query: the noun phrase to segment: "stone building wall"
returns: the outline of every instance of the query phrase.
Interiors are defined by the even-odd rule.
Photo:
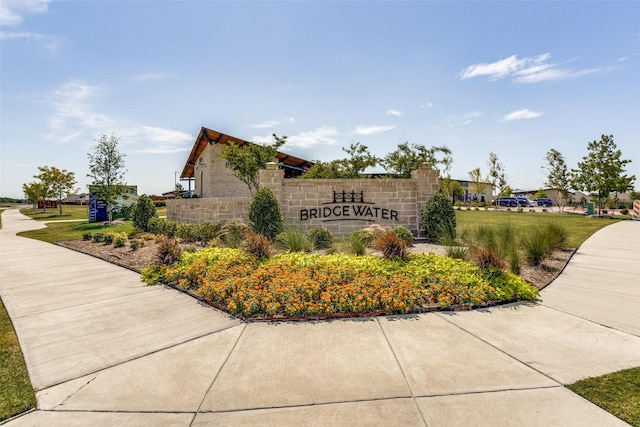
[[[437,192],[439,187],[438,172],[426,163],[419,169],[413,172],[410,179],[342,179],[336,180],[314,179],[284,179],[284,171],[277,169],[277,164],[269,164],[265,170],[260,171],[260,185],[271,189],[279,203],[285,224],[303,232],[313,227],[325,227],[337,235],[346,235],[354,230],[376,224],[387,226],[404,225],[418,237],[421,233],[421,210],[427,200]],[[233,219],[247,219],[248,207],[251,201],[251,197],[219,197],[167,200],[167,219],[183,222],[195,222],[208,221],[223,222]]]
[[[252,197],[246,184],[233,175],[233,171],[226,166],[226,160],[219,156],[225,146],[219,144],[214,144],[206,147],[197,161],[194,169],[195,187],[195,191],[198,197],[202,198],[223,197]]]

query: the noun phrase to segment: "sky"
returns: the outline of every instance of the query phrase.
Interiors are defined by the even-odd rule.
[[[545,155],[552,147],[560,152],[571,169],[588,154],[587,143],[610,134],[628,163],[626,172],[640,179],[640,1],[446,1],[109,1],[1,0],[0,9],[0,196],[23,198],[22,184],[33,181],[39,166],[52,166],[74,172],[81,192],[87,192],[90,152],[101,134],[120,136],[118,150],[125,155],[127,184],[138,186],[138,194],[160,194],[173,189],[202,126],[253,142],[272,142],[272,133],[289,137],[281,151],[309,160],[331,160],[347,157],[342,148],[358,142],[382,158],[406,141],[431,147],[445,145],[453,152],[452,178],[465,180],[476,166],[487,175],[489,154],[493,151],[505,168],[510,187],[529,191],[543,187],[548,173]]]

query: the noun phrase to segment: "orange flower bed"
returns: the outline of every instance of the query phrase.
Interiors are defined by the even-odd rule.
[[[279,255],[261,262],[240,250],[211,248],[197,253],[184,254],[179,263],[169,267],[156,267],[144,271],[143,278],[150,283],[162,282],[194,292],[206,300],[226,309],[230,312],[248,318],[285,318],[305,316],[318,317],[361,314],[399,314],[423,311],[437,308],[470,307],[516,299],[534,299],[538,292],[518,276],[498,270],[484,271],[469,263],[432,254],[411,256],[409,262],[391,261],[371,255],[360,257],[339,254],[323,256],[298,253]]]

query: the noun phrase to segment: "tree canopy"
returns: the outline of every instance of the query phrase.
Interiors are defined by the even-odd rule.
[[[120,138],[114,135],[108,136],[105,134],[101,134],[96,145],[92,147],[94,153],[88,153],[90,173],[86,175],[93,180],[90,189],[96,198],[106,202],[109,221],[112,222],[112,214],[115,200],[125,191],[126,185],[124,178],[126,172],[124,159],[125,155],[119,152],[117,148]]]
[[[316,161],[312,167],[301,176],[301,178],[310,179],[348,179],[361,178],[365,170],[369,167],[375,166],[379,160],[369,152],[368,147],[359,143],[354,143],[347,148],[343,147],[342,150],[349,155],[343,159],[339,159],[328,162]]]
[[[259,188],[259,170],[265,168],[267,163],[273,161],[276,157],[278,149],[286,143],[287,136],[278,137],[274,132],[273,136],[275,140],[273,144],[257,144],[253,143],[240,146],[233,143],[224,147],[220,156],[227,160],[229,167],[233,170],[233,174],[239,179],[246,184],[251,194]]]
[[[451,150],[445,146],[435,146],[428,148],[423,145],[411,143],[407,142],[399,144],[397,149],[384,157],[379,161],[385,170],[397,178],[410,178],[411,172],[419,168],[420,164],[428,162],[444,172],[442,176],[447,176],[452,163]]]
[[[558,150],[550,149],[546,154],[545,159],[548,164],[548,175],[545,184],[547,186],[558,191],[562,197],[562,199],[557,201],[560,206],[561,211],[570,195],[570,176],[564,157]]]
[[[613,191],[624,192],[631,190],[636,176],[627,176],[625,172],[625,165],[632,162],[621,158],[622,154],[615,144],[613,135],[602,135],[599,141],[588,142],[588,153],[578,165],[576,169],[571,170],[571,182],[574,188],[583,191],[596,195],[598,202],[598,211],[601,212],[602,203]]]
[[[46,166],[37,168],[41,172],[33,177],[40,181],[41,185],[41,195],[43,198],[54,197],[58,200],[59,212],[62,215],[62,199],[73,191],[77,183],[74,172],[70,172],[65,169],[59,169],[56,167],[51,167]]]

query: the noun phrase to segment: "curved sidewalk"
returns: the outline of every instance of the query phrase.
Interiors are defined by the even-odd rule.
[[[144,286],[137,274],[92,257],[49,244],[15,236],[16,232],[43,226],[13,210],[3,212],[0,234],[0,294],[16,329],[38,400],[38,410],[11,420],[8,426],[141,425],[203,426],[210,425],[394,425],[413,426],[492,425],[535,426],[558,425],[592,426],[627,425],[618,419],[562,387],[577,380],[640,365],[640,264],[632,246],[640,240],[640,222],[619,222],[598,232],[580,248],[561,276],[541,293],[541,302],[462,312],[303,323],[243,323],[169,288]]]

